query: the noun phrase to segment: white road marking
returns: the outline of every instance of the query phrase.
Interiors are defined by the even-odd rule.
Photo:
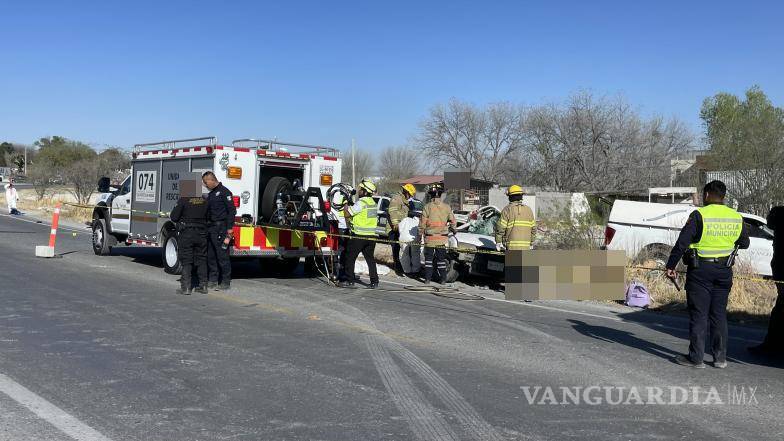
[[[83,423],[76,418],[61,409],[13,380],[5,375],[0,374],[0,391],[70,437],[76,440],[83,441],[110,441],[110,439],[99,432]]]
[[[21,218],[17,216],[4,214],[0,214],[0,216],[8,218],[13,220],[20,221],[42,226],[49,227],[51,228],[51,223],[47,223],[44,221],[36,221],[29,219]],[[74,232],[81,234],[90,234],[85,231],[73,228],[66,226],[58,225],[58,229],[62,229]]]

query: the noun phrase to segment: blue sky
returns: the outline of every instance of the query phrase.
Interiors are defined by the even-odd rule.
[[[758,83],[777,106],[784,106],[784,7],[781,2],[658,1],[440,2],[329,2],[325,1],[227,2],[44,2],[3,0],[0,6],[0,140],[29,143],[42,136],[59,135],[89,142],[127,147],[137,142],[215,134],[225,141],[238,137],[277,137],[282,140],[347,147],[353,137],[362,148],[377,148],[406,143],[430,107],[455,97],[479,104],[505,100],[530,104],[561,99],[582,88],[601,94],[623,94],[644,113],[681,117],[696,130],[701,130],[698,114],[702,99],[720,91],[739,93]]]

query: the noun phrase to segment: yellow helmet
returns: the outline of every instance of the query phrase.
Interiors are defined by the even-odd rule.
[[[414,196],[416,194],[416,190],[414,186],[413,185],[409,183],[404,183],[406,184],[401,185],[401,188],[407,192],[410,196]]]
[[[373,195],[376,191],[376,186],[373,182],[368,179],[365,179],[360,182],[359,186],[362,190],[363,189]]]
[[[518,185],[513,185],[508,188],[507,192],[507,196],[522,194],[524,194],[524,191],[522,187]]]

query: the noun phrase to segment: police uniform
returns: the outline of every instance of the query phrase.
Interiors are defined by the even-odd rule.
[[[209,281],[210,285],[221,283],[222,288],[227,288],[231,281],[231,265],[228,249],[223,249],[223,242],[227,235],[227,232],[233,229],[236,210],[233,201],[233,194],[220,183],[209,192],[207,199],[209,211],[208,233],[209,237],[208,254]]]
[[[532,233],[535,223],[533,213],[530,207],[524,205],[522,201],[514,201],[509,204],[503,209],[499,218],[496,224],[496,230],[495,237],[496,243],[501,244],[508,250],[527,250],[531,248]]]
[[[726,364],[726,353],[728,336],[726,314],[727,300],[732,286],[733,270],[728,264],[728,259],[736,245],[742,249],[748,248],[750,243],[747,229],[740,214],[731,208],[721,204],[710,204],[691,213],[686,224],[682,229],[665,268],[674,270],[684,253],[690,248],[696,253],[697,267],[692,266],[688,268],[686,281],[687,305],[689,316],[689,330],[690,340],[688,362],[699,366],[703,363],[708,327],[710,332],[710,344],[715,363]]]
[[[179,199],[170,216],[171,220],[177,224],[178,258],[182,266],[181,281],[181,293],[186,295],[192,288],[192,268],[195,263],[199,282],[199,289],[206,293],[208,279],[207,262],[207,203],[202,197],[184,198]]]
[[[346,248],[345,267],[345,271],[346,281],[348,285],[354,284],[355,276],[355,266],[358,255],[362,254],[368,266],[370,278],[370,286],[373,287],[377,286],[379,280],[374,256],[375,242],[373,239],[376,235],[377,217],[377,205],[371,196],[366,196],[359,199],[353,206],[346,209],[351,221],[351,230],[352,236],[348,241]]]
[[[401,191],[396,194],[391,198],[388,210],[389,220],[389,225],[387,231],[389,239],[393,241],[398,241],[400,236],[399,232],[397,228],[399,223],[408,216],[408,197]],[[394,267],[394,271],[402,271],[402,266],[400,260],[400,255],[401,247],[399,243],[393,242],[391,246],[392,250]]]
[[[424,236],[425,250],[424,249],[425,267],[425,280],[428,284],[432,279],[433,273],[435,268],[439,276],[439,281],[443,284],[447,275],[446,260],[446,251],[445,247],[448,240],[449,226],[456,227],[456,221],[452,210],[447,204],[443,203],[440,197],[436,197],[424,207],[420,220],[419,229],[420,235]]]

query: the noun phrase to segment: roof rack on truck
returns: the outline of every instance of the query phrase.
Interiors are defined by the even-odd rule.
[[[159,149],[174,149],[178,147],[185,147],[181,144],[195,143],[198,141],[208,141],[208,143],[199,143],[198,146],[216,146],[218,142],[218,138],[214,136],[208,136],[204,137],[192,138],[186,139],[170,140],[139,144],[135,144],[133,148],[133,153],[137,153],[146,150],[158,148]]]
[[[241,147],[251,144],[252,148],[275,151],[290,151],[290,148],[294,148],[297,151],[315,153],[319,155],[323,155],[325,154],[330,156],[339,157],[340,153],[338,149],[332,147],[328,147],[311,145],[285,142],[281,141],[249,138],[245,138],[232,141],[232,146]]]

